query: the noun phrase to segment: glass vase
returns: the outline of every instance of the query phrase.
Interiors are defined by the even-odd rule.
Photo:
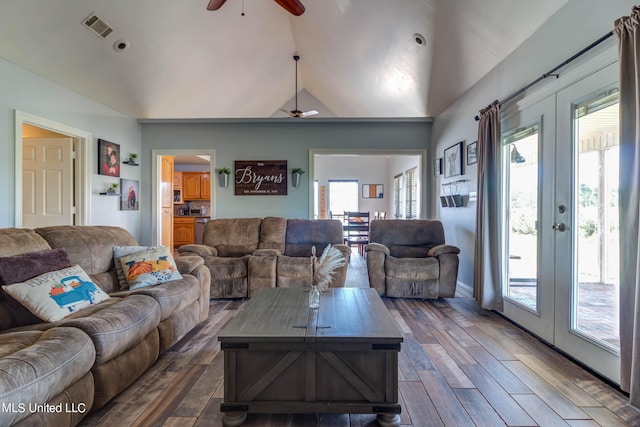
[[[309,293],[309,299],[308,297],[309,304],[309,308],[313,309],[317,309],[319,308],[320,300],[320,292],[317,286],[313,285]]]

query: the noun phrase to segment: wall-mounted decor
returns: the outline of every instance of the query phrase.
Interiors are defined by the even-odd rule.
[[[463,148],[464,142],[462,141],[455,144],[448,148],[444,152],[444,177],[447,178],[463,174],[462,170],[463,164]]]
[[[120,210],[139,210],[139,180],[121,179],[120,182],[121,191],[120,204]]]
[[[362,199],[373,198],[383,198],[384,194],[384,188],[383,184],[362,184]]]
[[[300,184],[301,176],[305,173],[304,169],[303,169],[299,167],[298,167],[291,169],[293,182],[292,183],[294,187],[298,188]]]
[[[472,143],[466,146],[467,153],[466,154],[467,162],[466,160],[467,165],[469,165],[477,163],[477,140]]]
[[[441,175],[442,173],[442,163],[443,159],[442,158],[438,158],[434,160],[433,171],[434,175]]]
[[[120,145],[102,139],[98,139],[98,174],[116,177],[120,177]]]
[[[266,160],[250,161],[246,160],[244,161],[235,161],[234,176],[235,190],[234,195],[287,195],[287,182],[288,169],[286,160]]]

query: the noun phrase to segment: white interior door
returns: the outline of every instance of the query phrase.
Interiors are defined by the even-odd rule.
[[[619,229],[618,218],[619,148],[618,137],[619,116],[618,65],[614,64],[559,92],[557,104],[558,127],[556,196],[554,228],[556,252],[555,280],[556,284],[556,346],[589,366],[614,382],[619,383]]]
[[[69,225],[74,223],[73,182],[73,138],[24,138],[22,146],[23,155],[22,160],[22,226],[28,228],[57,225]]]

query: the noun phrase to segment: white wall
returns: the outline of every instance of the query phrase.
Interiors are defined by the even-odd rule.
[[[139,211],[119,211],[118,198],[97,195],[109,184],[117,179],[97,175],[97,138],[104,139],[120,144],[122,156],[127,156],[131,152],[140,152],[141,142],[141,133],[140,126],[135,119],[130,118],[2,59],[0,59],[0,144],[4,155],[0,156],[0,194],[4,194],[0,211],[0,227],[14,227],[15,198],[15,109],[23,112],[91,133],[94,139],[91,143],[90,152],[92,161],[91,168],[91,224],[122,226],[130,231],[138,239],[141,225]],[[121,177],[131,179],[140,179],[140,168],[121,165]]]
[[[433,126],[432,139],[433,158],[443,157],[444,149],[461,140],[471,143],[477,139],[477,123],[474,118],[480,110],[496,99],[502,99],[534,80],[613,29],[614,21],[621,16],[630,14],[634,1],[628,0],[572,0],[544,24],[522,45],[436,119]],[[460,258],[459,281],[468,286],[473,286],[473,268],[476,206],[474,202],[463,208],[440,208],[436,197],[432,198],[434,215],[443,221],[447,242],[461,248]],[[459,179],[468,179],[467,190],[475,191],[477,186],[477,165],[465,166],[465,176],[446,179],[441,175],[432,180],[432,193],[436,196],[440,193],[441,184]],[[613,50],[614,43],[611,39],[605,47]]]

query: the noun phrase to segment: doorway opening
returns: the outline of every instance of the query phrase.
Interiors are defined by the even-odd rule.
[[[426,150],[401,149],[395,150],[351,150],[329,149],[309,149],[309,163],[310,173],[313,178],[310,182],[309,212],[316,218],[329,218],[331,211],[335,210],[336,201],[331,199],[330,187],[332,182],[348,182],[355,183],[356,190],[352,209],[346,210],[368,211],[373,219],[376,212],[385,214],[388,219],[394,211],[394,177],[399,171],[404,175],[406,171],[412,170],[414,180],[411,192],[415,218],[426,218],[429,214],[429,206],[426,195],[427,188],[426,161],[427,155]]]
[[[29,177],[34,175],[25,176],[25,171],[23,155],[25,151],[25,145],[22,138],[62,138],[71,139],[71,143],[75,149],[67,171],[70,176],[69,191],[69,199],[60,199],[56,202],[49,200],[50,206],[60,203],[66,204],[63,209],[61,205],[54,207],[62,212],[67,208],[70,213],[69,223],[80,225],[86,225],[90,223],[91,172],[89,160],[90,152],[89,145],[92,140],[91,133],[43,118],[19,111],[15,111],[15,170],[14,227],[24,227],[24,221],[25,207],[31,209],[35,199],[25,200],[24,196],[25,186],[33,187]],[[52,224],[43,223],[38,225],[54,225]],[[58,171],[51,174],[57,175]]]
[[[152,178],[151,183],[152,229],[151,240],[154,245],[169,241],[172,246],[174,242],[172,230],[174,214],[177,209],[185,209],[186,202],[184,189],[181,189],[180,194],[174,191],[174,171],[183,172],[189,172],[190,164],[201,163],[197,165],[199,171],[208,171],[210,176],[214,176],[215,170],[215,149],[153,149],[152,154]],[[199,209],[203,208],[212,219],[216,216],[216,206],[215,199],[216,189],[215,180],[209,180],[208,187],[210,195],[208,203],[203,200],[198,203]],[[162,179],[168,175],[166,170],[169,163],[171,164],[171,179]],[[203,159],[208,157],[208,166]],[[203,161],[195,161],[196,157]],[[165,161],[171,157],[171,162]],[[163,165],[165,165],[165,170],[163,175]],[[188,207],[194,209],[195,205]]]

